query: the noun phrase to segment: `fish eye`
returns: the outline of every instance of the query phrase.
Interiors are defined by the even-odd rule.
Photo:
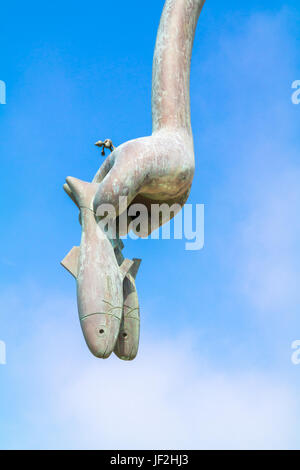
[[[128,336],[126,332],[122,332],[124,333],[122,334],[123,338],[126,338]]]
[[[104,333],[104,329],[99,329],[99,333],[102,334]]]

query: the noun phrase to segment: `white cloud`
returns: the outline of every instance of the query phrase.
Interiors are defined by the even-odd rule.
[[[256,372],[238,375],[218,372],[212,368],[208,370],[197,365],[197,358],[186,351],[187,344],[179,340],[166,346],[162,343],[144,345],[140,358],[135,364],[122,364],[112,361],[104,368],[102,363],[89,366],[80,372],[76,366],[77,375],[60,389],[59,411],[56,419],[67,418],[69,422],[69,432],[73,434],[74,444],[82,448],[197,448],[209,449],[218,448],[281,448],[291,446],[291,435],[295,428],[294,407],[297,401],[290,391],[275,380],[263,376]]]
[[[52,303],[49,299],[47,310],[58,309],[62,311],[62,320],[57,318],[32,332],[22,349],[34,357],[34,362],[22,368],[22,387],[32,387],[32,382],[38,382],[33,389],[35,399],[26,405],[27,428],[34,430],[37,434],[30,445],[34,447],[119,449],[152,448],[201,448],[205,449],[222,448],[285,448],[293,446],[293,438],[296,434],[296,392],[279,378],[256,370],[248,371],[221,371],[205,357],[194,352],[192,334],[170,340],[163,338],[144,338],[137,360],[128,363],[112,357],[107,360],[97,360],[90,355],[79,334],[79,325],[75,321],[76,313],[75,309],[63,319],[63,310],[69,303],[64,301]],[[59,428],[59,437],[54,437]]]

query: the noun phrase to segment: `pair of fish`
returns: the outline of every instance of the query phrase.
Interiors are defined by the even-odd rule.
[[[93,205],[94,196],[98,188],[98,184],[85,182],[69,176],[66,180],[68,188],[67,192],[80,210],[82,233],[80,246],[74,246],[61,263],[75,278],[77,283],[77,298],[79,318],[85,340],[92,354],[100,358],[108,358],[113,351],[120,359],[131,360],[135,358],[138,350],[140,322],[139,317],[139,305],[135,283],[135,279],[141,260],[137,259],[130,260],[123,258],[120,243],[113,246],[112,242],[96,221]]]

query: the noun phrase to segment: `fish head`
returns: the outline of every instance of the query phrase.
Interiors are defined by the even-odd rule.
[[[81,318],[81,325],[85,340],[89,349],[93,355],[99,358],[108,358],[114,349],[118,337],[120,326],[120,318],[116,315],[105,313],[93,313],[85,316]]]

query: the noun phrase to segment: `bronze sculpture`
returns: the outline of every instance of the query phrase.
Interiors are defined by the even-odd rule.
[[[114,351],[121,359],[130,360],[137,355],[139,336],[139,307],[135,284],[135,277],[141,260],[124,260],[122,253],[122,243],[119,236],[113,237],[100,226],[101,219],[99,208],[104,205],[110,205],[114,208],[116,217],[129,210],[130,206],[137,203],[145,205],[151,215],[151,205],[164,203],[171,206],[175,203],[183,207],[189,195],[194,173],[194,158],[193,139],[190,118],[190,107],[189,86],[191,54],[197,21],[205,0],[166,0],[159,27],[154,54],[152,84],[152,114],[153,130],[152,135],[129,141],[115,148],[109,139],[95,143],[103,149],[108,148],[111,152],[98,171],[91,184],[68,176],[64,189],[80,209],[82,228],[82,238],[80,248],[75,246],[61,263],[77,278],[77,292],[79,316],[86,341],[92,353],[98,357],[106,358]],[[149,219],[146,234],[150,234],[156,228]],[[120,206],[120,197],[126,198],[126,207]],[[158,225],[167,221],[163,219]]]

